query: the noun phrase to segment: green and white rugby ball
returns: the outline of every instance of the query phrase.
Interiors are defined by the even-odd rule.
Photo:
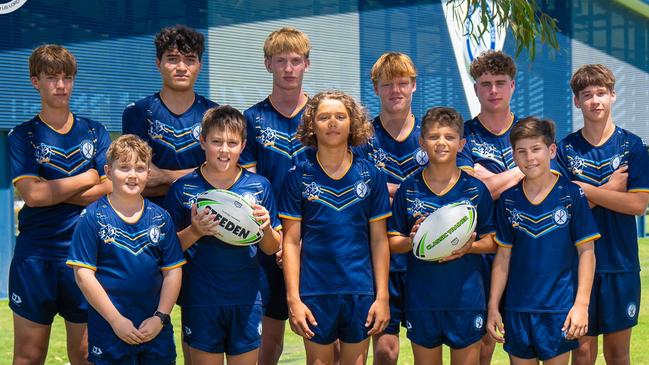
[[[477,213],[475,207],[467,201],[461,201],[442,206],[429,215],[420,225],[413,240],[413,253],[417,258],[428,261],[435,261],[448,256],[454,251],[460,248],[468,241],[475,229],[477,220]]]
[[[245,199],[239,195],[230,191],[217,189],[213,189],[201,193],[197,198],[197,207],[198,211],[207,209],[216,216],[219,224],[217,228],[218,231],[215,237],[225,243],[236,246],[247,246],[258,243],[263,236],[263,232],[260,228],[260,225],[253,215],[253,209],[250,203]]]

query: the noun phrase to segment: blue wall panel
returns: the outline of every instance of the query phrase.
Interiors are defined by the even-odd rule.
[[[397,51],[406,53],[410,56],[418,69],[417,88],[413,98],[413,113],[421,118],[426,110],[435,106],[450,106],[455,108],[468,120],[469,111],[453,52],[441,4],[436,2],[397,7],[393,6],[382,7],[374,3],[361,7],[360,19],[361,89],[363,101],[373,117],[380,112],[379,98],[375,95],[370,77],[371,68],[380,55],[387,51]]]

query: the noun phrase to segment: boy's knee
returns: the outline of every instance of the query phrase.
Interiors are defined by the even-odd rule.
[[[607,364],[614,365],[630,364],[630,355],[629,350],[627,346],[613,346],[609,345],[604,347],[604,356]]]

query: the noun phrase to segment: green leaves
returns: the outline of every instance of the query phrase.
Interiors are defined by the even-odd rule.
[[[556,50],[560,49],[557,39],[558,26],[557,20],[542,11],[538,1],[532,0],[447,0],[447,4],[459,9],[463,6],[465,11],[454,11],[455,20],[459,24],[466,24],[465,34],[477,42],[485,33],[489,32],[492,24],[496,27],[496,31],[500,32],[509,27],[516,43],[516,56],[526,49],[528,53],[530,60],[534,60],[536,53],[536,43],[537,39]],[[473,13],[479,10],[479,16]]]

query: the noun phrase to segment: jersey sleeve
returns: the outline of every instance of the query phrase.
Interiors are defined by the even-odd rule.
[[[191,217],[187,217],[188,211],[184,205],[182,190],[183,183],[180,180],[172,184],[166,196],[164,205],[171,218],[173,225],[177,231],[183,230],[191,224]],[[191,215],[191,211],[188,212]]]
[[[122,116],[122,134],[133,134],[139,137],[148,142],[149,138],[148,132],[146,124],[146,118],[143,112],[135,103],[130,103],[125,109]]]
[[[576,246],[602,237],[599,233],[586,197],[582,189],[578,185],[573,185],[571,193],[573,197],[572,202],[572,208],[570,220],[570,228],[571,236]]]
[[[70,266],[76,266],[88,268],[96,271],[97,267],[97,262],[98,250],[100,242],[100,238],[98,235],[99,230],[95,221],[94,215],[86,209],[82,212],[74,231],[66,264]]]
[[[646,146],[640,138],[635,138],[630,147],[630,154],[628,162],[629,166],[628,167],[629,174],[628,179],[627,188],[629,192],[649,192],[649,155]]]
[[[96,150],[93,161],[95,168],[102,179],[105,178],[105,171],[104,167],[106,164],[106,154],[111,142],[109,134],[105,127],[100,124],[97,128],[97,135]]]
[[[504,197],[500,196],[502,197],[497,201],[496,206],[495,214],[496,232],[495,240],[498,245],[504,247],[511,248],[513,245],[513,231],[507,215],[506,207],[504,203]]]
[[[555,158],[551,160],[551,169],[558,172],[569,180],[573,180],[573,177],[569,169],[569,165],[567,159],[565,155],[565,149],[563,141],[557,145],[557,150]]]
[[[482,182],[480,185],[479,192],[477,210],[477,219],[476,232],[479,238],[496,232],[494,212],[495,209],[494,202],[488,189]]]
[[[251,167],[256,166],[257,162],[258,150],[255,125],[254,124],[255,117],[253,112],[249,109],[244,112],[246,122],[247,138],[246,145],[239,158],[239,161],[242,167],[247,168]]]
[[[372,184],[370,192],[371,205],[370,206],[369,222],[373,222],[388,218],[392,215],[391,208],[390,210],[389,194],[387,186],[387,180],[384,174],[371,163],[367,163],[370,167],[371,173]]]
[[[278,213],[280,218],[292,220],[302,220],[302,191],[300,173],[294,166],[288,173],[283,183],[282,194],[279,199]]]
[[[459,151],[457,155],[457,159],[456,163],[457,167],[466,170],[474,170],[474,164],[473,160],[471,156],[471,151],[468,141],[464,146],[461,151]]]
[[[28,138],[23,132],[22,129],[13,129],[8,136],[8,149],[10,160],[12,183],[14,184],[18,181],[25,178],[32,178],[39,179],[39,167],[36,161],[34,148]]]
[[[276,230],[281,230],[281,223],[278,216],[277,210],[277,206],[270,183],[266,182],[268,183],[263,184],[263,192],[261,204],[269,213],[271,226]]]
[[[406,192],[406,187],[402,184],[397,190],[394,196],[392,204],[392,216],[388,218],[387,227],[388,225],[388,236],[409,236],[411,229],[409,222],[407,210],[407,204],[405,190]]]
[[[164,225],[160,228],[163,234],[163,238],[160,247],[162,251],[161,260],[161,270],[169,270],[180,267],[186,263],[186,261],[183,255],[181,246],[173,223],[167,212]]]

